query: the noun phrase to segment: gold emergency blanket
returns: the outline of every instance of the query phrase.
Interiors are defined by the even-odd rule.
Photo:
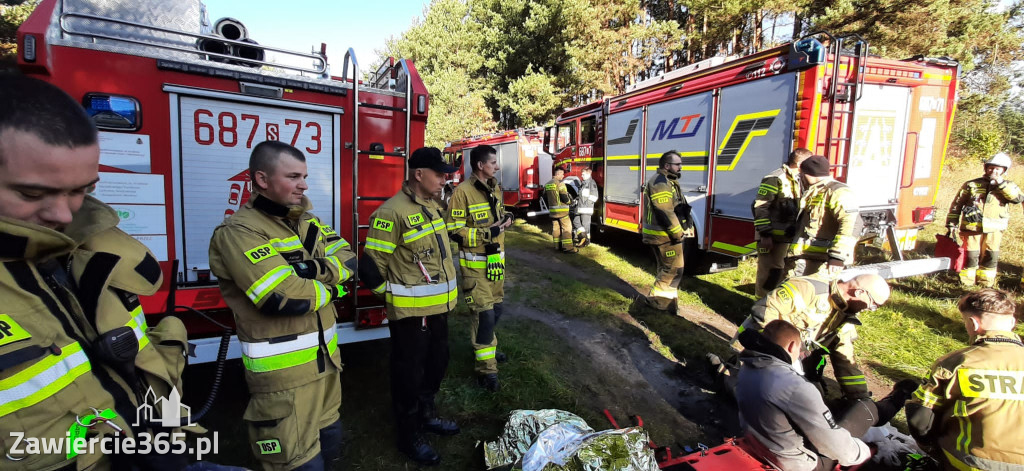
[[[528,471],[601,471],[618,470],[657,471],[658,467],[653,451],[647,445],[649,439],[645,431],[638,427],[596,432],[581,418],[568,412],[548,409],[535,411],[527,410],[516,410],[511,413],[503,433],[496,441],[483,443],[485,462],[488,470],[505,469]]]

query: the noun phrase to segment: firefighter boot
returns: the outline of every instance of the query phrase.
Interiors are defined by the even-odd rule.
[[[421,433],[416,433],[402,440],[398,444],[399,450],[406,454],[409,458],[423,466],[434,466],[440,464],[441,458],[435,450]]]
[[[872,425],[877,426],[883,425],[894,417],[904,406],[907,400],[911,398],[920,385],[919,381],[915,379],[905,379],[896,383],[890,393],[880,400],[875,402],[878,413],[877,421]]]
[[[477,376],[477,380],[479,385],[485,389],[491,392],[496,392],[500,390],[500,384],[497,374],[492,373],[492,374],[481,375]]]
[[[997,270],[994,268],[980,268],[977,272],[976,278],[977,284],[983,287],[988,288],[992,288],[995,284],[997,277]]]
[[[460,428],[453,419],[439,418],[435,406],[427,404],[422,407],[422,427],[423,431],[443,436],[450,436],[460,433]]]
[[[977,267],[963,268],[959,273],[959,278],[962,286],[974,286],[976,282]]]

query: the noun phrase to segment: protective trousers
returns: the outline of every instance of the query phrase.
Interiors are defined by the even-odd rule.
[[[776,241],[773,241],[773,245],[771,249],[767,249],[762,246],[760,241],[758,241],[758,248],[757,269],[755,289],[755,295],[758,299],[762,298],[780,285],[784,278],[786,273],[786,257],[789,247],[788,243]]]
[[[471,320],[470,339],[475,357],[474,371],[480,375],[497,373],[496,349],[497,341],[495,330],[502,313],[503,289],[503,281],[491,281],[486,279],[486,268],[482,269],[463,266],[462,271],[463,291],[466,295],[466,301],[473,315]]]
[[[961,284],[973,287],[976,283],[985,287],[993,287],[997,277],[997,266],[1000,250],[1002,230],[988,233],[963,233],[966,252],[966,261],[964,267],[959,273]]]
[[[567,251],[571,251],[575,250],[573,243],[572,231],[570,218],[567,216],[555,219],[552,219],[552,236],[554,247],[558,250]]]
[[[831,276],[828,273],[826,260],[819,260],[796,257],[785,258],[785,269],[786,275],[783,279],[814,275],[818,274],[827,278]]]
[[[591,239],[591,224],[592,214],[576,214],[573,218],[572,224],[574,228],[576,239],[582,239],[581,235],[584,234],[587,240]]]
[[[667,243],[662,245],[652,246],[657,260],[657,268],[656,279],[647,298],[648,305],[660,310],[668,310],[672,302],[678,298],[678,288],[683,276],[684,261],[681,243]]]
[[[326,431],[329,436],[332,425],[339,424],[341,399],[340,373],[336,369],[333,374],[326,375],[315,381],[287,390],[252,394],[243,418],[247,423],[252,449],[263,470],[324,469],[316,467],[319,462],[321,466],[340,457],[340,447],[338,443],[321,443],[321,436]]]
[[[420,317],[405,317],[388,323],[391,339],[391,388],[393,411],[395,416],[397,439],[400,445],[411,443],[421,431],[423,420],[435,410],[434,398],[446,373],[449,358],[447,313]]]

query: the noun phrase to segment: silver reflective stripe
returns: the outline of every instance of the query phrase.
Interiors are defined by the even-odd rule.
[[[594,214],[594,208],[592,207],[581,207],[577,209],[577,213],[580,214],[585,214],[590,215]]]
[[[462,251],[460,251],[460,257],[467,261],[487,261],[487,255],[483,254],[478,254]],[[505,256],[504,250],[500,252],[502,260],[504,260]]]
[[[457,287],[457,280],[451,280],[446,283],[431,284],[425,285],[407,286],[391,282],[388,283],[388,291],[397,296],[416,297],[422,297],[449,293]]]
[[[64,350],[77,350],[58,360],[54,364],[19,383],[15,384],[8,388],[0,390],[0,417],[22,407],[36,403],[46,397],[36,397],[34,401],[32,396],[41,393],[47,397],[51,396],[68,384],[81,374],[88,370],[89,361],[87,356],[76,342],[64,348]],[[76,373],[75,369],[86,365],[85,369]],[[20,375],[16,374],[3,382],[9,381]],[[30,404],[18,404],[26,401]],[[45,357],[42,361],[47,361]]]
[[[300,335],[296,339],[288,341],[274,343],[266,342],[248,342],[240,341],[241,349],[243,355],[249,358],[263,358],[292,352],[319,346],[318,331]],[[330,327],[325,329],[323,339],[325,343],[330,343],[334,337],[336,329],[335,325],[331,325]]]
[[[277,251],[285,251],[298,250],[303,248],[303,247],[297,236],[293,236],[285,239],[272,239],[271,244]]]

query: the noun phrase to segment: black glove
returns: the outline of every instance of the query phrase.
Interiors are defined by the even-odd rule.
[[[305,279],[315,279],[320,270],[319,263],[315,260],[302,260],[304,261],[295,262],[290,264],[298,276]]]
[[[506,222],[514,222],[515,218],[515,217],[512,213],[506,212],[502,217],[500,222],[503,226]]]
[[[339,285],[331,286],[331,292],[332,300],[339,299],[348,294],[343,285]]]
[[[827,364],[826,357],[829,353],[825,348],[818,348],[811,352],[807,357],[802,360],[802,364],[806,378],[813,383],[823,383],[823,374],[826,364]]]
[[[486,278],[490,281],[501,281],[504,277],[504,264],[501,257],[499,244],[487,244],[485,247],[485,252],[487,256],[486,269]]]

